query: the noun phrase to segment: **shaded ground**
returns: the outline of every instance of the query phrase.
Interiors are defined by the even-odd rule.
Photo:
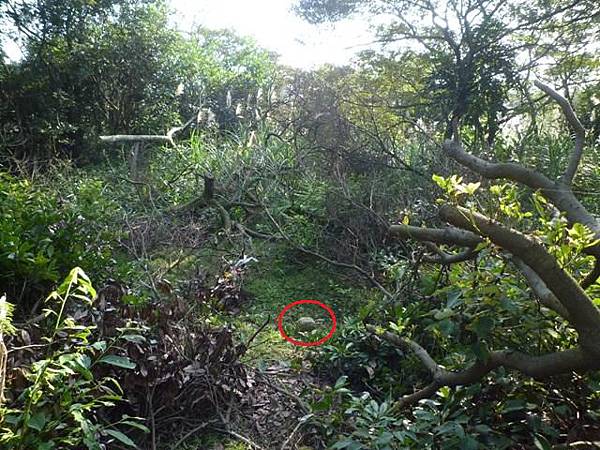
[[[228,428],[212,432],[198,433],[196,438],[190,436],[178,449],[227,449],[234,450],[250,448],[276,449],[285,448],[291,449],[302,448],[316,439],[315,430],[304,420],[310,412],[306,402],[322,382],[312,371],[310,360],[319,349],[294,346],[282,339],[276,325],[276,316],[290,302],[301,299],[317,299],[331,307],[338,318],[338,327],[343,327],[343,319],[351,315],[370,293],[370,290],[351,283],[351,279],[329,270],[326,266],[299,262],[270,249],[263,252],[244,274],[241,284],[244,292],[244,303],[219,319],[233,328],[237,341],[250,343],[242,361],[248,368],[248,391],[240,401],[224,405],[218,413],[221,417],[221,422],[230,424]],[[321,308],[309,305],[290,310],[283,325],[287,333],[299,340],[316,340],[329,332],[331,326],[327,313]],[[294,326],[296,318],[307,315],[319,320],[319,328],[311,335],[298,333]]]

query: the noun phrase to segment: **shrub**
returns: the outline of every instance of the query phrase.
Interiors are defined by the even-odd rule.
[[[17,449],[85,448],[94,450],[102,448],[102,442],[112,442],[135,448],[134,442],[116,427],[120,425],[146,430],[137,418],[124,416],[119,420],[108,423],[103,420],[101,410],[112,407],[123,400],[123,393],[117,380],[111,377],[95,377],[94,370],[97,365],[109,365],[130,369],[136,366],[128,358],[111,354],[120,337],[109,340],[96,340],[92,338],[92,327],[79,324],[67,311],[77,307],[77,303],[90,304],[96,293],[85,273],[79,268],[74,268],[66,279],[47,299],[46,319],[52,324],[42,342],[31,346],[44,348],[41,358],[33,361],[25,369],[21,369],[25,385],[19,395],[9,400],[8,405],[0,407],[0,444]],[[18,391],[11,385],[11,393]]]

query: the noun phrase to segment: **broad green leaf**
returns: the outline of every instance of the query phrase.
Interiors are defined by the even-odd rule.
[[[108,430],[104,430],[106,434],[110,435],[124,444],[131,447],[136,448],[136,444],[127,436],[123,433],[117,430],[111,429],[106,429]]]
[[[552,449],[552,445],[550,443],[545,437],[541,435],[536,433],[533,440],[535,447],[540,450],[550,450]]]
[[[137,365],[127,357],[123,357],[115,355],[107,355],[103,357],[98,362],[108,364],[115,366],[128,369],[134,369]]]
[[[46,423],[46,417],[44,413],[40,411],[36,413],[31,416],[28,422],[28,427],[36,430],[37,431],[41,431],[44,427]]]

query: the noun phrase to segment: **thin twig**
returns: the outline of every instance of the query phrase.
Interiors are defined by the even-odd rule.
[[[218,431],[227,434],[228,434],[244,442],[254,448],[258,450],[267,450],[252,441],[248,438],[241,435],[231,430],[223,429],[214,427],[213,430]]]
[[[279,233],[283,238],[285,240],[292,245],[298,250],[304,253],[318,258],[332,265],[345,268],[351,269],[361,274],[366,278],[388,298],[392,298],[395,296],[376,280],[375,277],[357,265],[345,263],[331,259],[314,251],[308,249],[292,240],[283,230],[279,223],[275,220],[266,207],[263,209],[271,221],[277,228]]]
[[[191,436],[202,429],[206,427],[212,422],[216,422],[216,420],[212,420],[203,423],[200,425],[194,428],[187,433],[175,444],[171,447],[171,450],[175,450]]]
[[[306,420],[300,420],[288,437],[284,442],[281,447],[281,450],[284,450],[292,438],[302,425],[306,423]]]
[[[247,349],[251,346],[250,345],[262,330],[263,331],[266,326],[270,323],[272,317],[268,317],[264,323],[260,326],[246,343],[245,346],[246,350]]]

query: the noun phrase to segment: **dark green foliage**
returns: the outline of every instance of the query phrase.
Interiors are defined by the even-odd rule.
[[[109,229],[110,217],[115,213],[116,205],[102,195],[105,183],[94,179],[69,180],[75,184],[62,192],[25,180],[20,180],[4,173],[0,179],[0,237],[0,277],[2,289],[17,306],[17,314],[22,315],[30,314],[30,309],[50,286],[59,281],[59,276],[75,265],[83,266],[86,271],[97,272],[107,269],[111,264],[114,248],[114,240],[119,237],[119,229]],[[58,176],[53,183],[60,183]]]
[[[296,12],[309,22],[315,24],[327,21],[336,21],[344,18],[356,11],[362,2],[359,0],[299,0],[294,8]]]
[[[116,295],[110,301],[120,320],[143,317],[158,337],[150,343],[132,340],[109,354],[112,342],[96,339],[92,325],[62,320],[53,307],[49,349],[34,355],[22,389],[12,385],[0,438],[15,448],[93,447],[99,443],[130,445],[129,438],[104,421],[123,384],[92,370],[107,364],[124,371],[133,366],[124,349],[139,351],[141,361],[151,361],[129,386],[150,418],[158,400],[169,421],[199,408],[185,385],[191,379],[208,422],[239,402],[231,390],[251,388],[263,375],[251,371],[285,367],[304,384],[300,394],[308,410],[295,433],[316,449],[431,449],[543,448],[563,442],[571,429],[583,438],[600,413],[597,375],[563,376],[542,383],[499,368],[471,387],[441,388],[429,398],[401,411],[394,400],[432,382],[418,358],[367,332],[366,323],[415,340],[444,368],[455,371],[488,359],[491,349],[518,349],[534,356],[571,347],[578,340],[573,328],[538,302],[517,270],[495,246],[483,243],[475,259],[443,268],[426,262],[430,251],[389,236],[388,223],[419,225],[434,220],[440,188],[447,202],[480,211],[540,242],[577,281],[589,274],[593,260],[584,250],[591,238],[589,230],[558,215],[539,194],[508,183],[483,181],[459,169],[438,151],[439,140],[458,131],[470,152],[499,161],[517,161],[558,180],[571,153],[571,140],[554,104],[548,107],[527,86],[528,59],[523,54],[557,33],[550,9],[547,26],[536,14],[561,2],[534,7],[491,1],[500,9],[464,12],[460,2],[418,3],[404,1],[300,0],[295,9],[311,23],[342,19],[360,11],[395,13],[378,35],[383,41],[411,40],[412,47],[364,52],[353,66],[305,71],[277,67],[275,56],[231,32],[199,29],[184,37],[171,28],[165,3],[149,1],[45,1],[11,11],[5,1],[0,14],[16,26],[26,50],[23,61],[0,64],[0,156],[13,173],[0,176],[0,291],[16,304],[17,321],[39,315],[45,294],[72,267],[81,267]],[[581,76],[599,66],[591,53],[576,57],[559,41],[549,55],[558,59],[546,73],[567,91],[569,79],[583,84],[569,95],[591,131],[574,190],[590,210],[598,213],[598,87]],[[272,320],[285,305],[298,299],[317,299],[333,307],[338,319],[337,333],[323,347],[308,349],[292,347],[280,337]],[[147,174],[135,181],[124,165],[130,147],[98,146],[98,135],[117,133],[159,134],[198,115],[199,120],[171,146],[147,148]],[[289,312],[290,333],[308,341],[322,336],[330,322],[322,309],[306,307]],[[69,277],[81,297],[92,298],[90,282],[78,270]],[[293,323],[302,315],[316,318],[318,329],[302,333]],[[214,181],[214,195],[208,202],[203,193],[209,173]],[[224,376],[206,384],[206,366],[216,361],[213,371]],[[76,169],[56,158],[66,155],[88,165]],[[176,421],[157,432],[187,434]],[[588,34],[565,26],[561,32],[571,40]],[[13,334],[8,313],[0,319],[4,334]],[[49,300],[66,299],[66,284],[61,285]],[[596,282],[587,290],[598,303],[600,288]],[[584,20],[575,9],[566,15],[575,23]],[[252,368],[247,379],[239,357]],[[136,420],[119,423],[142,430]],[[518,34],[508,27],[522,25]],[[457,16],[448,22],[443,13]]]
[[[517,54],[512,47],[504,43],[501,39],[506,30],[503,24],[494,18],[489,18],[473,26],[469,33],[462,37],[461,41],[452,46],[453,42],[434,45],[428,55],[431,72],[427,80],[424,95],[430,94],[432,109],[426,115],[432,119],[438,117],[443,124],[450,118],[462,118],[463,126],[473,127],[473,133],[480,143],[493,144],[499,131],[500,122],[505,112],[509,88],[517,84],[519,75],[515,59]]]
[[[175,95],[177,85],[183,77],[176,50],[181,39],[168,25],[166,8],[160,1],[151,6],[140,2],[123,1],[115,5],[111,2],[93,2],[94,7],[88,7],[87,2],[49,2],[23,16],[11,17],[24,34],[25,55],[22,61],[8,65],[7,71],[0,80],[3,107],[1,120],[5,123],[8,139],[0,145],[10,145],[2,155],[20,159],[52,157],[58,155],[95,160],[99,134],[128,133],[161,133],[163,128],[173,126],[177,119],[178,105]],[[30,23],[41,28],[40,34],[28,34]],[[20,24],[27,17],[27,23]]]
[[[139,418],[126,416],[113,423],[103,423],[98,413],[124,400],[123,393],[118,381],[111,377],[96,377],[97,366],[110,365],[132,370],[136,365],[127,358],[112,354],[123,335],[134,336],[135,330],[121,330],[120,336],[110,340],[97,340],[92,332],[94,327],[77,323],[66,311],[88,307],[97,295],[89,279],[81,269],[75,268],[47,300],[48,335],[43,338],[44,356],[22,369],[26,379],[18,397],[9,399],[8,405],[0,405],[0,442],[5,448],[24,449],[86,448],[92,450],[100,450],[104,442],[124,444],[129,447],[135,447],[135,443],[116,427],[130,427],[148,431]],[[22,366],[24,361],[11,359],[12,362]],[[14,389],[10,397],[17,393]]]

